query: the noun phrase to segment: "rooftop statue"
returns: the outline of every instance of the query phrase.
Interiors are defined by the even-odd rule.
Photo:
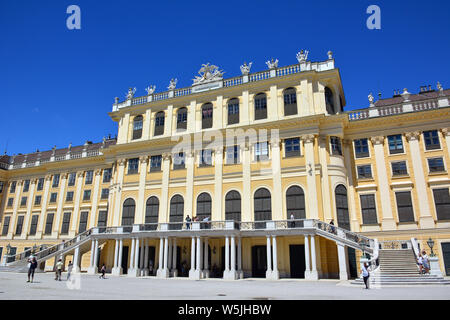
[[[266,63],[269,68],[270,69],[274,69],[278,67],[278,59],[277,59],[274,61],[273,57],[270,62],[270,60],[266,62]]]
[[[297,56],[296,56],[299,63],[301,63],[307,61],[308,56],[309,52],[310,51],[304,50],[306,51],[302,50],[298,53],[297,52]]]
[[[127,100],[130,99],[132,99],[133,98],[136,91],[136,88],[129,88],[128,92],[126,96]]]
[[[250,71],[252,65],[252,62],[250,62],[247,66],[247,64],[245,61],[244,64],[240,66],[240,69],[243,75],[247,75],[251,72]]]
[[[175,78],[174,80],[173,77],[170,81],[170,83],[168,88],[169,90],[173,90],[177,87],[176,86],[178,80]]]
[[[200,76],[196,76],[193,80],[194,81],[193,85],[201,84],[214,81],[220,80],[224,79],[223,78],[224,71],[219,71],[219,69],[217,66],[208,64],[202,64],[202,68],[199,71]]]
[[[149,86],[145,89],[148,95],[152,95],[155,91],[156,90],[156,86],[154,84],[153,86]]]
[[[371,106],[374,105],[374,98],[371,92],[368,97],[368,99],[370,103]]]

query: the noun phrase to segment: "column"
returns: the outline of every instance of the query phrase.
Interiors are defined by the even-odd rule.
[[[168,237],[164,238],[164,263],[163,268],[165,275],[168,274]]]
[[[215,147],[214,156],[214,168],[215,172],[214,181],[214,203],[213,207],[211,221],[219,221],[224,220],[222,213],[222,192],[223,184],[222,180],[223,172],[223,146]]]
[[[273,220],[282,220],[286,219],[283,213],[283,196],[281,178],[281,161],[280,144],[280,140],[277,133],[277,137],[271,137],[271,145],[272,165],[273,187],[273,191],[272,195],[273,199],[272,204]],[[251,199],[250,197],[246,199]]]
[[[272,275],[272,262],[271,245],[271,241],[270,236],[267,236],[267,242],[266,246],[267,250],[267,264],[266,279],[270,279]]]
[[[45,183],[43,196],[41,204],[42,208],[41,213],[39,219],[39,223],[38,228],[36,234],[36,238],[38,239],[42,238],[43,231],[44,225],[46,218],[46,212],[50,185],[51,177],[52,176],[48,175],[45,178]]]
[[[150,275],[149,264],[149,240],[147,239],[145,239],[145,245],[144,262],[144,276],[148,276]]]
[[[330,222],[333,217],[331,208],[332,198],[330,194],[329,178],[328,173],[327,150],[327,136],[319,136],[319,158],[322,170],[321,183],[321,189],[323,197],[322,198],[322,203],[324,218],[325,222]]]
[[[204,263],[203,278],[209,278],[209,266],[208,261],[209,257],[208,246],[208,238],[205,238],[204,241]]]
[[[201,256],[202,252],[201,243],[201,238],[199,237],[197,237],[196,254],[196,274],[197,272],[199,279],[202,271],[201,267]]]
[[[235,237],[233,234],[231,237],[231,260],[230,275],[230,279],[236,280],[237,279],[236,268],[236,248]]]
[[[150,139],[151,125],[151,108],[148,108],[145,113],[145,115],[143,125],[142,136],[143,140],[148,140]]]
[[[194,278],[195,270],[196,269],[195,262],[195,237],[192,237],[191,240],[191,265],[189,273],[189,278],[192,279]]]
[[[239,279],[243,279],[242,261],[242,242],[241,237],[238,237],[238,253],[237,257],[238,267],[237,273],[238,271],[238,277]]]
[[[396,224],[393,216],[391,202],[391,194],[388,179],[386,167],[386,163],[384,153],[384,136],[378,136],[376,137],[372,137],[371,140],[374,148],[375,154],[376,165],[378,178],[379,192],[381,196],[382,218],[382,227],[383,231],[396,229]]]
[[[135,238],[132,238],[131,245],[131,252],[130,256],[128,272],[128,276],[133,276],[133,273],[135,269],[134,263],[135,253]]]
[[[352,146],[352,140],[343,140],[344,156],[345,164],[347,175],[347,185],[349,189],[348,191],[349,201],[349,210],[351,222],[351,230],[358,231],[360,226],[358,218],[356,212],[355,188],[353,174],[353,167],[351,159],[352,159],[350,149]]]
[[[278,280],[279,278],[278,262],[277,253],[277,245],[276,236],[272,236],[273,255],[273,263],[272,280]]]
[[[133,276],[135,277],[139,275],[140,273],[139,263],[140,245],[140,240],[141,239],[137,238],[135,240],[135,246],[134,259],[135,257],[134,264],[134,269]]]
[[[226,272],[226,274],[228,274],[230,269],[229,270],[230,262],[229,244],[229,238],[227,235],[225,238],[225,266],[224,277]]]
[[[319,219],[319,216],[317,202],[318,204],[316,181],[315,156],[314,147],[315,135],[310,134],[301,137],[304,143],[305,154],[307,177],[307,191],[309,214],[309,219]]]
[[[277,86],[273,84],[270,88],[269,99],[267,109],[268,107],[268,119],[274,121],[278,120],[278,107],[277,90]]]
[[[173,254],[172,239],[170,238],[168,238],[168,267],[169,275],[172,269],[172,260]]]
[[[430,229],[435,227],[434,219],[433,219],[430,208],[430,200],[428,196],[427,187],[427,183],[425,179],[421,153],[419,143],[420,132],[409,132],[405,134],[409,144],[412,164],[414,174],[415,186],[418,194],[420,198],[419,205],[419,221],[421,229]]]
[[[95,274],[94,270],[94,266],[95,248],[95,241],[93,238],[91,241],[91,247],[90,254],[91,252],[90,259],[90,264],[88,270],[88,274]]]
[[[163,240],[164,242],[163,238],[160,238],[159,253],[159,262],[157,272],[157,277],[162,277],[163,271],[163,265],[164,249],[163,244],[164,246]]]
[[[140,162],[139,173],[139,180],[138,199],[136,209],[136,224],[142,224],[144,223],[145,211],[145,190],[147,170],[148,156],[141,156],[139,162]]]
[[[242,201],[242,221],[245,222],[253,221],[251,210],[251,203],[250,199],[252,199],[251,190],[251,157],[250,146],[246,143],[242,143],[241,147],[243,158],[243,199],[250,201]]]
[[[119,245],[119,241],[117,238],[115,241],[114,261],[113,270],[117,268],[118,266],[118,253]],[[114,274],[114,271],[113,272]]]
[[[73,273],[78,273],[81,271],[80,266],[81,259],[80,248],[78,245],[74,250],[73,261]],[[55,259],[57,259],[57,256],[55,256]]]
[[[140,270],[139,274],[140,276],[144,276],[145,274],[144,260],[145,250],[146,239],[143,239],[139,242],[141,242],[140,255],[140,261],[139,266]]]
[[[25,217],[23,233],[23,238],[27,238],[29,230],[30,226],[29,226],[32,214],[32,209],[34,202],[34,196],[36,188],[36,185],[37,179],[32,179],[29,194],[29,200],[27,204],[27,212]]]
[[[311,262],[312,268],[310,276],[310,280],[318,280],[317,261],[316,255],[315,236],[313,235],[310,236],[311,244]]]
[[[173,238],[173,242],[172,257],[172,271],[173,277],[177,277],[178,276],[177,263],[177,239],[175,238]]]
[[[310,257],[309,240],[309,236],[307,235],[305,235],[304,244],[305,242],[305,279],[308,280],[310,279],[311,274]]]
[[[130,114],[128,113],[126,113],[121,120],[121,125],[119,125],[118,139],[117,143],[120,144],[126,143],[128,139],[128,134],[130,122]]]
[[[298,100],[299,104],[299,110],[301,114],[299,115],[304,116],[313,115],[314,113],[314,105],[309,93],[309,83],[308,79],[305,79],[301,81],[300,86],[300,99]]]
[[[444,128],[442,129],[441,129],[443,136],[446,142],[447,147],[447,151],[450,158],[450,129],[448,128]]]
[[[164,135],[167,136],[171,136],[172,134],[172,125],[174,117],[173,112],[173,105],[169,105],[167,108],[167,111],[165,117],[165,126]]]
[[[213,128],[216,130],[218,130],[222,128],[222,121],[223,101],[223,97],[222,95],[218,95],[217,98],[216,103],[213,109]]]
[[[72,216],[72,220],[71,227],[69,233],[69,237],[75,237],[75,235],[77,231],[77,226],[81,199],[82,190],[84,173],[83,171],[77,173],[76,191],[75,192],[74,207]]]
[[[191,101],[190,105],[188,108],[187,130],[188,134],[189,133],[195,132],[195,127],[196,121],[195,117],[196,113],[196,101]]]
[[[161,223],[165,223],[169,221],[168,216],[169,218],[168,203],[168,192],[169,184],[170,164],[171,154],[169,153],[164,153],[162,156],[163,159],[162,168],[163,175],[162,180],[161,196],[160,209],[161,215],[159,218],[159,222]]]
[[[347,263],[347,258],[345,250],[346,247],[344,245],[337,243],[338,250],[339,268],[339,276],[341,281],[344,281],[348,280]]]
[[[7,239],[12,239],[15,232],[16,225],[17,213],[20,202],[20,194],[22,189],[23,181],[19,180],[18,180],[16,184],[16,188],[14,197],[13,210],[13,214],[10,221],[10,226],[9,231],[7,237]]]
[[[112,225],[114,226],[118,226],[120,225],[120,221],[121,203],[122,185],[124,174],[126,159],[120,159],[117,161],[118,169],[116,186],[115,190],[117,190],[115,193],[114,211],[113,216],[113,221]]]
[[[93,228],[96,224],[97,218],[97,209],[99,197],[100,182],[102,170],[100,169],[94,171],[94,185],[92,201],[92,205],[89,224],[87,229],[89,229]]]
[[[118,272],[120,276],[123,272],[122,264],[123,254],[123,239],[120,239],[119,244],[119,249],[118,266]]]
[[[190,150],[186,152],[186,164],[187,168],[186,185],[186,193],[184,211],[185,209],[185,215],[189,214],[192,218],[193,214],[193,195],[194,177],[194,173],[195,153],[194,152]]]
[[[250,115],[249,117],[250,109],[250,103],[249,92],[250,91],[246,90],[242,92],[242,108],[240,108],[240,121],[243,125],[251,123],[250,122]]]

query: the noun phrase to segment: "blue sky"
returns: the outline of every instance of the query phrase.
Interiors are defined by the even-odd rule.
[[[178,78],[178,88],[190,86],[202,63],[210,62],[225,70],[227,78],[240,74],[239,66],[245,61],[253,61],[252,71],[266,70],[265,60],[278,57],[281,66],[297,63],[295,56],[300,49],[309,49],[311,61],[325,60],[327,51],[332,50],[341,74],[347,102],[346,110],[368,107],[367,95],[372,91],[376,97],[379,91],[383,97],[391,97],[394,89],[408,88],[410,92],[417,92],[420,86],[430,84],[435,88],[437,80],[449,89],[450,53],[450,40],[449,1],[355,1],[265,1],[170,1],[39,0],[1,0],[0,5],[0,104],[1,118],[0,151],[8,150],[8,154],[21,153],[65,147],[71,142],[75,145],[83,144],[87,140],[99,141],[109,133],[116,135],[117,125],[107,116],[117,95],[122,101],[129,86],[137,87],[137,97],[145,94],[144,88],[155,83],[158,92],[165,91],[171,78]],[[73,3],[81,8],[81,30],[68,30],[66,26],[66,9]],[[381,7],[381,30],[368,30],[366,9],[371,3]]]

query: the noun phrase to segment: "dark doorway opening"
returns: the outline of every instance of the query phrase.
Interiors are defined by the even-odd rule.
[[[296,279],[304,279],[305,277],[306,262],[305,261],[305,246],[303,245],[290,245],[289,247],[290,261],[290,277]]]
[[[127,246],[123,246],[122,251],[122,264],[121,266],[123,270],[123,274],[127,274],[128,268],[128,263],[129,247]]]
[[[353,248],[348,247],[348,252],[349,270],[350,278],[357,278],[357,271],[356,256],[355,249]]]
[[[264,278],[266,277],[267,265],[267,246],[256,246],[252,247],[252,277],[257,278]]]
[[[443,257],[445,269],[446,276],[450,276],[450,243],[442,243],[442,247]]]

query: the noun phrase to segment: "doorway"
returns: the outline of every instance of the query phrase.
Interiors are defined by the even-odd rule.
[[[252,277],[257,278],[264,278],[266,277],[267,265],[267,247],[265,246],[253,246],[252,249]]]
[[[444,264],[446,276],[450,276],[450,243],[442,243],[442,248]]]
[[[128,268],[128,263],[129,247],[127,246],[123,246],[122,251],[122,264],[121,266],[123,270],[123,274],[127,274]]]
[[[290,245],[289,247],[290,263],[290,277],[296,279],[304,279],[305,277],[306,262],[305,261],[305,246],[303,245]]]

